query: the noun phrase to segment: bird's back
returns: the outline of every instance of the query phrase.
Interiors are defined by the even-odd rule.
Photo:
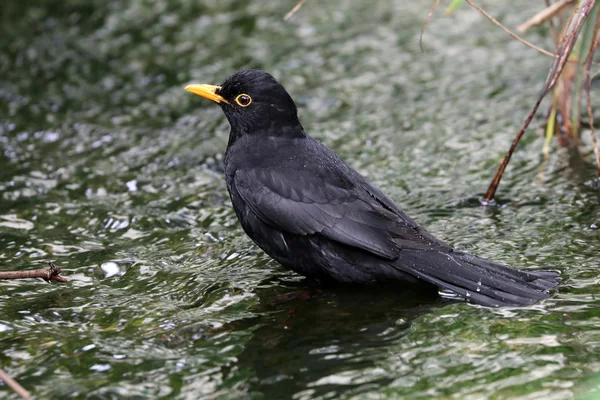
[[[227,185],[234,208],[244,230],[264,251],[282,264],[303,275],[349,283],[368,283],[380,280],[420,280],[453,292],[476,303],[490,306],[531,304],[548,296],[548,290],[558,284],[557,274],[552,271],[520,271],[455,250],[426,232],[379,189],[355,171],[330,149],[305,134],[298,118],[296,106],[287,91],[268,73],[258,70],[236,72],[221,85],[189,85],[188,90],[219,103],[231,126],[228,148],[225,159]]]

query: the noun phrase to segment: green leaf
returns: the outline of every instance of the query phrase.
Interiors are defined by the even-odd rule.
[[[453,13],[460,4],[463,3],[464,0],[453,0],[451,4],[447,7],[446,12],[446,14],[450,14]]]

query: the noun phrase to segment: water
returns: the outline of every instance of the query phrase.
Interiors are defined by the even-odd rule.
[[[51,259],[64,268],[67,285],[30,280],[0,282],[0,365],[39,398],[381,398],[572,398],[600,389],[600,307],[598,279],[599,195],[588,145],[583,158],[564,150],[554,151],[549,162],[542,162],[541,112],[512,160],[498,193],[498,207],[482,208],[478,200],[540,88],[551,60],[515,42],[465,5],[453,17],[436,16],[425,35],[425,54],[418,50],[418,33],[430,2],[308,2],[288,25],[281,20],[294,2],[178,1],[7,1],[3,2],[0,50],[0,265],[7,270],[38,268],[38,262]],[[553,298],[531,308],[491,310],[394,287],[371,289],[321,289],[282,269],[257,249],[240,229],[228,200],[221,166],[229,127],[217,106],[182,90],[188,82],[218,83],[241,67],[262,67],[273,73],[296,98],[304,126],[382,188],[431,232],[465,250],[524,269],[544,267],[560,270],[565,280]],[[515,26],[542,7],[538,2],[501,4],[482,2],[507,25]],[[549,47],[548,32],[529,32],[528,39]],[[1,398],[17,398],[7,387],[0,387]]]

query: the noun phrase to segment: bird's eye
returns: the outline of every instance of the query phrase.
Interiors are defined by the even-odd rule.
[[[238,105],[244,107],[246,107],[250,105],[252,101],[252,99],[249,95],[245,94],[241,94],[237,96],[235,100]]]

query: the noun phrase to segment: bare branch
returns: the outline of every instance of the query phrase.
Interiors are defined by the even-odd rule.
[[[559,2],[553,3],[543,10],[539,12],[524,23],[518,26],[517,29],[520,32],[524,32],[533,27],[541,25],[547,21],[551,19],[573,5],[575,4],[575,0],[560,0]]]
[[[557,44],[559,40],[559,33],[556,26],[555,27],[555,23],[553,19],[549,19],[549,24],[553,40],[555,44]],[[551,4],[550,0],[545,0],[545,3],[548,8],[549,6],[550,8]]]
[[[421,30],[419,40],[419,45],[422,52],[424,51],[423,46],[423,37],[425,30],[429,23],[432,16],[439,5],[441,0],[436,0],[434,4],[426,18]]]
[[[304,4],[305,0],[299,0],[297,4],[284,16],[283,20],[287,22],[302,6]]]
[[[12,378],[4,371],[0,368],[0,379],[16,393],[23,399],[29,399],[31,396],[30,392],[23,388],[17,381]]]
[[[35,270],[17,271],[0,271],[0,279],[14,279],[37,278],[42,278],[47,281],[68,282],[64,277],[59,276],[61,272],[61,268],[52,263],[53,262],[48,262],[49,267]]]
[[[468,4],[477,10],[496,25],[506,32],[508,34],[520,42],[536,50],[541,53],[551,57],[556,58],[556,55],[546,50],[541,48],[526,40],[514,33],[503,25],[493,17],[489,14],[482,8],[474,3],[473,0],[465,0]]]
[[[575,15],[570,21],[558,46],[556,58],[551,67],[543,89],[532,110],[527,117],[514,139],[486,192],[484,200],[487,202],[492,202],[505,169],[512,155],[524,133],[532,120],[543,99],[548,92],[554,85],[562,72],[570,54],[576,42],[583,25],[595,3],[595,0],[582,0]],[[465,0],[471,5],[473,0]]]

